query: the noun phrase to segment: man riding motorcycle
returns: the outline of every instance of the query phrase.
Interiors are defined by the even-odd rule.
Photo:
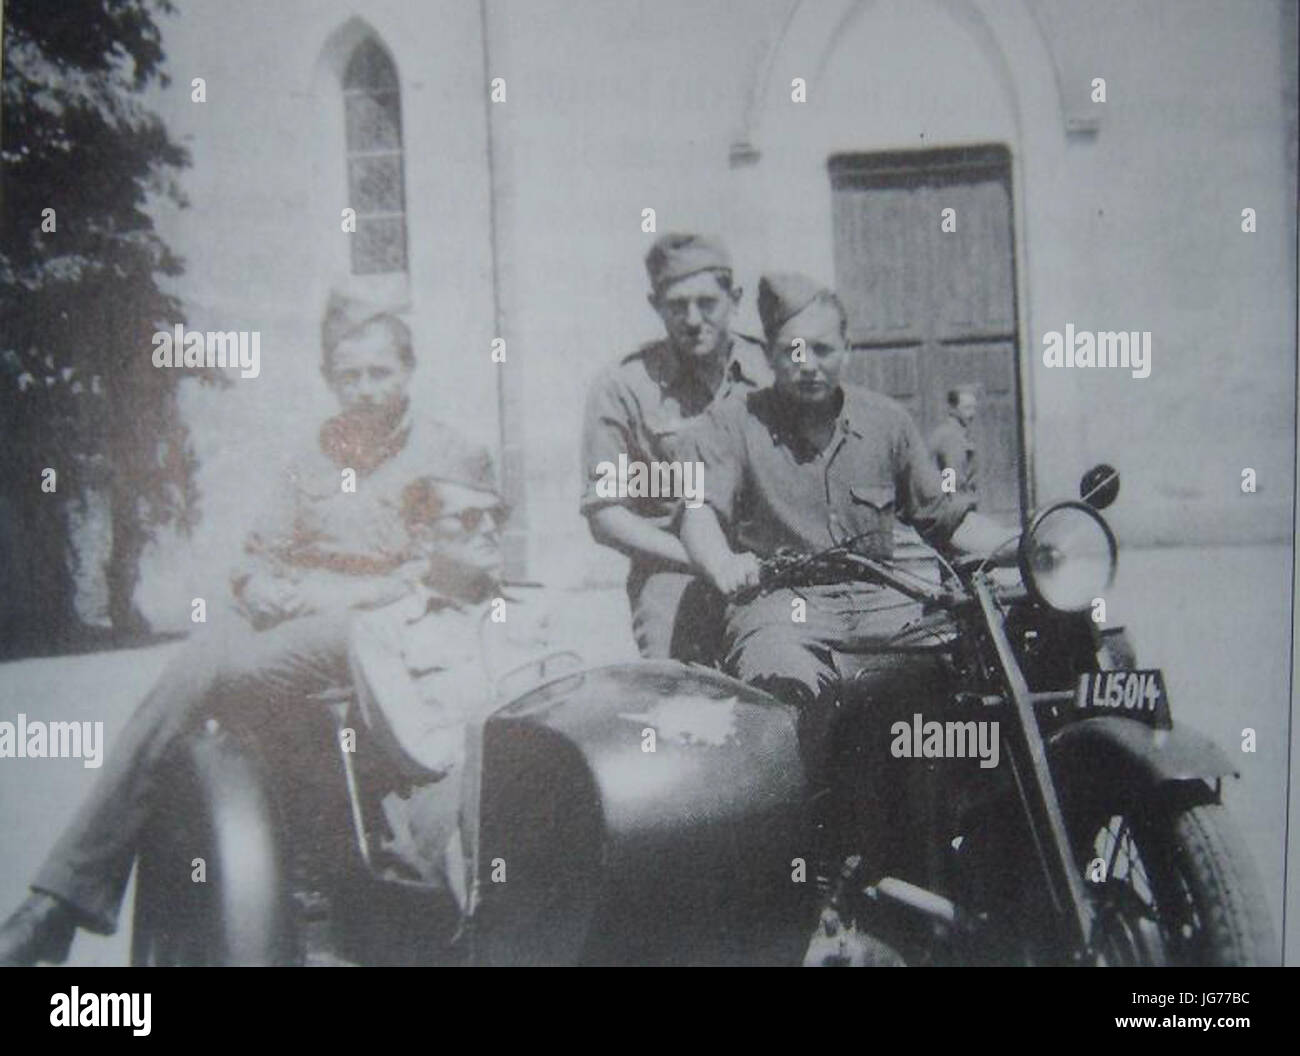
[[[929,543],[985,553],[1007,542],[1008,530],[971,510],[970,497],[945,493],[927,448],[908,412],[888,397],[839,382],[848,353],[846,314],[836,294],[801,274],[772,274],[759,281],[758,305],[775,379],[774,387],[714,406],[685,436],[681,454],[702,464],[704,503],[685,512],[680,536],[688,554],[725,595],[758,584],[761,560],[786,547],[811,553],[851,539],[863,555],[885,559],[892,557],[895,517],[913,526]],[[865,641],[882,643],[921,614],[920,604],[881,584],[827,584],[774,590],[728,605],[724,660],[730,673],[798,706],[800,746],[813,795],[812,810],[823,842],[816,852],[818,870],[834,869],[831,845],[832,725],[842,697],[835,650]],[[895,692],[911,660],[881,656],[876,670],[854,680],[866,692]],[[879,841],[880,832],[857,834],[868,846]],[[880,831],[885,821],[878,810],[870,820]],[[913,672],[919,685],[927,674],[918,667]]]
[[[356,613],[387,606],[420,590],[422,603],[454,578],[454,561],[437,562],[443,501],[436,482],[458,482],[487,497],[478,506],[496,507],[490,456],[438,423],[410,419],[407,390],[415,362],[408,328],[395,313],[338,296],[332,298],[322,326],[322,371],[342,410],[320,429],[319,448],[295,464],[282,491],[289,501],[248,536],[245,563],[232,574],[233,606],[240,619],[216,619],[175,654],[112,748],[96,788],[54,847],[32,885],[32,894],[0,928],[0,965],[64,961],[78,925],[105,935],[114,932],[141,831],[150,814],[157,768],[174,742],[214,701],[235,700],[263,710],[299,706],[307,695],[349,681],[348,646]],[[470,509],[464,502],[454,512],[463,519]]]

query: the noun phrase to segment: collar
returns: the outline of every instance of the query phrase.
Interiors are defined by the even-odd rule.
[[[860,416],[862,409],[856,402],[849,399],[845,390],[841,387],[838,391],[837,396],[839,403],[839,420],[838,424],[841,430],[850,433],[861,439],[865,436],[859,427],[861,419],[854,417],[855,413]]]
[[[732,333],[729,338],[722,378],[723,382],[741,382],[755,388],[763,387],[766,383],[766,361],[760,345],[754,339],[742,334]],[[658,343],[657,380],[662,388],[675,388],[686,378],[699,381],[698,376],[683,363],[681,357],[666,339]]]
[[[791,405],[781,398],[774,387],[759,392],[760,408],[765,402],[767,412],[765,416],[769,430],[777,441],[787,446],[804,443],[798,428],[798,418]],[[854,423],[851,413],[851,401],[843,388],[839,386],[832,398],[834,409],[832,417],[834,430],[830,447],[836,446],[836,438],[849,433],[862,439],[863,434]]]
[[[756,388],[761,388],[770,384],[772,380],[771,368],[768,363],[764,346],[756,339],[742,333],[733,333],[729,350],[726,377],[733,381],[742,382]]]
[[[321,449],[330,460],[342,467],[354,468],[361,473],[369,473],[402,450],[406,446],[411,430],[409,404],[400,419],[392,423],[380,422],[341,414],[327,420],[320,430],[319,441]]]

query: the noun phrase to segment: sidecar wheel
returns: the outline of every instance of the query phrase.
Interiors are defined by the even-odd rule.
[[[1277,965],[1281,959],[1256,869],[1222,803],[1173,801],[1144,814],[1092,813],[1082,826],[1071,826],[1080,836],[1077,855],[1086,883],[1098,909],[1096,947],[1105,965],[1175,965],[1218,966]]]
[[[186,966],[291,964],[299,961],[275,809],[262,772],[249,751],[232,734],[213,725],[180,741],[160,776],[155,811],[142,838],[137,869],[132,958],[133,965]]]

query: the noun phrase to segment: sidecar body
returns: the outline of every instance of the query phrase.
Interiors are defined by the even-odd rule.
[[[494,710],[472,732],[462,775],[431,786],[444,827],[433,842],[442,847],[449,815],[459,863],[441,878],[392,868],[393,818],[379,807],[396,770],[366,734],[355,697],[342,693],[276,722],[249,727],[237,712],[216,715],[176,746],[140,850],[132,960],[146,964],[349,963],[612,964],[798,963],[812,925],[816,899],[804,813],[805,791],[793,710],[768,695],[708,669],[671,662],[634,662],[573,672],[546,681]],[[407,783],[399,794],[419,798]]]
[[[543,685],[494,713],[483,727],[477,847],[477,892],[474,929],[478,956],[487,963],[796,963],[809,931],[806,909],[812,884],[802,812],[804,789],[792,710],[772,697],[710,670],[671,662],[643,662],[579,672]]]

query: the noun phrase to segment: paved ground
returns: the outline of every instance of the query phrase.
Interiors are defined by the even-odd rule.
[[[1291,555],[1285,546],[1131,551],[1122,555],[1120,577],[1108,600],[1110,622],[1129,624],[1143,663],[1164,666],[1178,721],[1202,729],[1239,760],[1243,775],[1227,794],[1262,873],[1275,922],[1282,912],[1290,657]],[[0,719],[12,719],[21,710],[31,718],[104,721],[109,752],[133,706],[157,675],[175,644],[142,650],[0,664]],[[20,900],[27,880],[51,844],[61,823],[92,786],[95,773],[74,760],[4,759],[0,761],[0,912]],[[612,661],[632,653],[625,602],[621,589],[569,595],[566,617],[575,636],[602,644],[585,650],[591,662]],[[73,949],[73,963],[86,966],[126,963],[129,925],[112,938],[80,935]],[[1300,940],[1294,925],[1298,910],[1293,896],[1289,961],[1300,964]],[[1242,728],[1255,728],[1258,749],[1253,755],[1241,752]]]

